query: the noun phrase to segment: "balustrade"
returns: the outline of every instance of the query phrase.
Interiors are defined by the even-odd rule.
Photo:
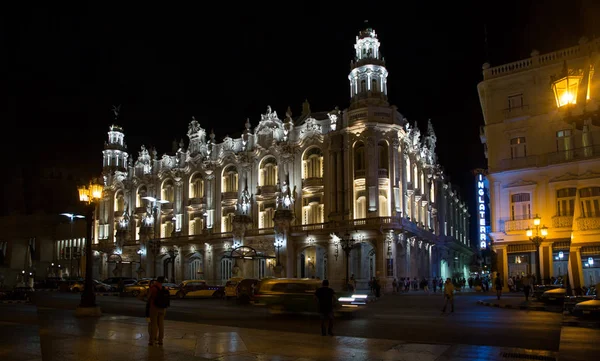
[[[581,231],[593,230],[597,230],[600,229],[600,217],[582,217],[577,219],[578,229]]]
[[[552,219],[552,227],[555,228],[571,228],[573,224],[573,217],[572,215],[568,215],[566,216],[554,216]]]

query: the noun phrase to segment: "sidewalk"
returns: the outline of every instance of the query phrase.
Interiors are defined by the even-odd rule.
[[[431,344],[411,344],[396,340],[374,339],[335,336],[335,337],[289,332],[281,332],[199,324],[166,320],[164,346],[148,346],[147,325],[145,319],[125,316],[104,316],[98,319],[84,318],[75,318],[72,311],[40,308],[38,314],[42,351],[46,360],[110,360],[114,361],[147,359],[152,360],[205,360],[209,359],[223,361],[262,360],[302,361],[319,360],[432,360],[508,360],[506,355],[521,358],[531,355],[554,361],[557,354],[552,352],[482,346]]]
[[[488,297],[478,300],[478,304],[491,307],[515,309],[558,312],[562,312],[562,306],[558,305],[547,305],[541,302],[531,300],[525,301],[525,296],[515,295],[503,295],[499,301],[494,295],[485,294]]]
[[[599,358],[599,350],[598,343],[600,339],[600,330],[594,329],[585,329],[574,327],[563,326],[562,328],[559,351],[560,355],[559,361],[568,361],[591,360]]]

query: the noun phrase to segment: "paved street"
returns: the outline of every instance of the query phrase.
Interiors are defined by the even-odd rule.
[[[377,302],[370,304],[366,310],[352,319],[344,319],[336,320],[336,335],[343,336],[398,340],[407,342],[481,345],[503,347],[511,347],[554,351],[558,351],[562,318],[561,314],[539,311],[527,311],[499,309],[477,305],[477,301],[482,295],[472,294],[458,295],[456,299],[456,313],[444,316],[440,311],[443,302],[441,295],[408,294],[410,295],[387,295]],[[319,320],[313,317],[269,315],[262,309],[250,306],[241,306],[232,301],[212,299],[201,299],[179,300],[175,299],[167,313],[167,320],[192,322],[206,324],[268,330],[289,331],[314,334],[319,332]],[[108,296],[96,298],[104,313],[140,317],[144,316],[144,303],[132,297],[113,297]],[[55,292],[37,298],[36,302],[38,306],[51,308],[74,309],[79,301],[79,295]]]

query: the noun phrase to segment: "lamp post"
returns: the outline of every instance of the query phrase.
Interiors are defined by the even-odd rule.
[[[153,221],[154,233],[154,240],[150,240],[151,249],[153,253],[153,270],[154,278],[156,278],[156,259],[159,252],[161,248],[160,240],[160,228],[157,232],[158,220],[158,214],[160,209],[160,205],[167,203],[169,203],[169,201],[158,199],[154,197],[147,196],[142,198],[151,202],[152,206]]]
[[[338,237],[340,244],[345,255],[346,261],[346,271],[345,284],[344,289],[348,291],[349,279],[349,257],[352,250],[359,242],[352,237],[351,237],[350,233],[346,231],[344,237]]]
[[[175,260],[178,255],[178,250],[174,247],[172,247],[168,252],[171,264],[171,279],[172,283],[175,283]]]
[[[537,215],[534,219],[535,235],[532,229],[528,227],[526,231],[527,236],[530,240],[535,245],[536,249],[536,280],[541,280],[540,254],[540,246],[542,242],[546,239],[548,233],[548,229],[545,225],[540,227],[541,222],[541,218]]]
[[[141,278],[142,274],[144,271],[143,267],[142,266],[142,256],[144,253],[143,249],[139,248],[136,252],[139,256],[139,266],[137,271],[138,275],[138,278]]]
[[[277,253],[276,254],[276,267],[281,267],[280,260],[280,249],[283,245],[283,241],[279,238],[277,238],[274,243]]]
[[[82,293],[81,302],[76,311],[76,315],[83,316],[101,316],[101,310],[96,304],[93,281],[93,263],[92,244],[95,208],[98,201],[102,198],[103,186],[97,180],[93,180],[88,186],[82,186],[78,187],[79,197],[80,201],[86,205],[86,216],[87,226],[85,246],[86,263],[85,282],[84,292]]]

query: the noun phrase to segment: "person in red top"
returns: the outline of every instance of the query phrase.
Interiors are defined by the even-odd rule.
[[[149,290],[149,296],[148,301],[150,305],[150,326],[151,330],[149,342],[149,346],[153,346],[155,342],[159,345],[163,345],[164,331],[164,319],[166,311],[166,308],[161,308],[156,305],[155,301],[159,293],[162,289],[162,284],[164,281],[164,277],[160,276],[162,277],[158,277],[154,284]]]

